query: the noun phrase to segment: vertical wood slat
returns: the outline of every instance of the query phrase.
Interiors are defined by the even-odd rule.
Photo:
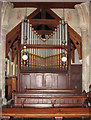
[[[21,64],[21,52],[20,47],[21,49],[20,45],[21,41],[21,36],[19,36],[18,37],[18,69],[17,73],[18,79],[18,88],[17,88],[19,92],[20,90],[19,85],[20,83],[19,84],[20,80],[20,76]],[[20,30],[20,35],[21,35],[21,31]],[[20,26],[21,28],[21,25]]]
[[[71,76],[71,50],[70,52],[71,45],[69,35],[68,33],[68,78],[69,84],[68,84],[70,89],[71,85],[70,87]]]

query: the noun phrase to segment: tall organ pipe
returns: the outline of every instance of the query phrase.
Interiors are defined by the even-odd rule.
[[[29,35],[30,27],[29,24],[30,26],[29,20],[28,18],[27,25],[27,44],[29,44]]]
[[[67,44],[68,40],[67,42],[68,37],[67,32],[67,23],[65,23],[65,34],[66,46]]]
[[[62,20],[62,42],[64,39],[64,20]]]
[[[24,38],[23,33],[24,27],[23,29],[24,25],[24,19],[21,24],[21,44],[24,44],[23,38],[24,40],[23,36]]]

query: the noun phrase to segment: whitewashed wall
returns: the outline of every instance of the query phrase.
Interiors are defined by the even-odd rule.
[[[11,11],[10,15],[9,20],[8,32],[12,30],[16,25],[20,23],[23,18],[24,20],[25,12],[26,14],[26,9],[24,8],[13,8]],[[27,11],[27,16],[32,13],[32,12],[36,10],[36,8],[28,8]]]
[[[65,21],[67,21],[70,26],[78,33],[81,35],[80,25],[79,18],[77,14],[77,11],[74,9],[64,9],[64,17]],[[60,17],[62,18],[63,16],[63,9],[52,9],[53,11],[54,12]]]

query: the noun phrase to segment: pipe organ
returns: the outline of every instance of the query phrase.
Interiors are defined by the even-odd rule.
[[[44,71],[51,72],[56,70],[57,71],[63,70],[67,71],[68,69],[68,38],[67,23],[62,19],[57,26],[53,32],[49,35],[45,35],[45,38],[43,38],[41,34],[40,36],[37,31],[35,31],[31,23],[32,22],[27,19],[26,18],[23,22],[22,20],[21,29],[21,54],[20,52],[21,60],[21,70],[38,71]]]

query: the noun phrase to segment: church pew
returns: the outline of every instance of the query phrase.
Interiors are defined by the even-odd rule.
[[[55,117],[55,119],[58,118],[62,119],[64,117],[91,117],[91,108],[3,108],[2,111],[1,115],[2,115],[3,120],[5,119],[5,120],[10,118],[11,117],[39,117],[37,118],[46,117]]]
[[[55,94],[76,94],[76,89],[35,89],[25,88],[25,92],[31,93],[29,92],[34,93],[47,93],[50,94],[48,93]]]
[[[14,101],[14,106],[20,106],[25,107],[23,106],[28,107],[74,107],[78,106],[83,107],[84,103],[87,98],[88,97],[84,95],[70,94],[71,95],[67,94],[69,95],[65,94],[54,94],[48,93],[50,94],[46,93],[39,93],[41,92],[37,93],[32,93],[28,92],[30,93],[24,93],[26,92],[22,93],[21,93],[17,92],[19,93],[14,93],[12,94],[12,98]]]

